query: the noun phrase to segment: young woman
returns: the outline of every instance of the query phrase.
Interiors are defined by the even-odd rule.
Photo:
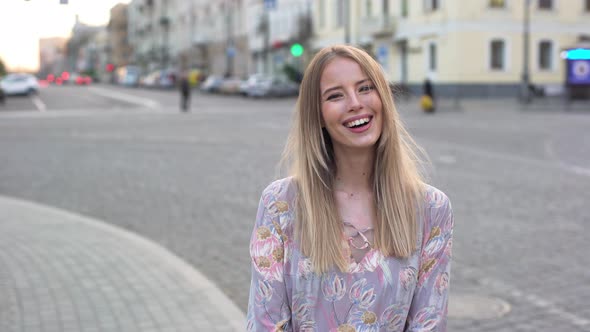
[[[416,146],[400,122],[388,84],[379,64],[364,51],[351,46],[338,45],[325,48],[314,57],[304,74],[292,129],[284,155],[292,164],[292,176],[273,182],[263,192],[250,245],[252,272],[247,329],[252,331],[446,331],[446,324],[453,218],[449,200],[442,192],[424,183],[417,169]]]

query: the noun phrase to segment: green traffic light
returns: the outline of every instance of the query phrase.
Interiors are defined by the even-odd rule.
[[[303,54],[304,50],[303,46],[301,45],[302,44],[296,43],[292,45],[290,49],[291,54],[295,57],[299,57]]]

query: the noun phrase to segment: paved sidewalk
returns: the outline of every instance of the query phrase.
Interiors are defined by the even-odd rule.
[[[4,197],[0,197],[0,332],[79,332],[118,331],[127,332],[242,331],[245,323],[244,314],[209,281],[194,269],[166,250],[136,235],[101,222],[67,212],[29,202]]]

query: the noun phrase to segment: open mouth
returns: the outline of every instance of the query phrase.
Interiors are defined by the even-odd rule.
[[[348,128],[350,130],[354,132],[361,132],[369,128],[370,125],[372,120],[372,116],[367,116],[362,118],[347,122],[344,123],[344,126]]]

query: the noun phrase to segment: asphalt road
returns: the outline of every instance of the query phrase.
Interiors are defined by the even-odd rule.
[[[294,99],[253,100],[237,97],[194,95],[191,113],[179,113],[177,91],[157,91],[96,86],[92,87],[49,87],[37,96],[46,107],[41,111],[31,97],[9,99],[0,111],[0,195],[19,197],[98,218],[134,231],[167,247],[204,273],[245,311],[249,284],[248,242],[260,193],[265,186],[277,176],[276,167],[288,130]],[[454,207],[456,226],[455,230],[451,301],[462,308],[454,308],[449,330],[455,331],[590,331],[590,247],[585,232],[590,222],[588,203],[590,181],[590,104],[566,112],[560,103],[537,102],[530,108],[522,109],[513,100],[445,102],[434,116],[422,114],[412,100],[398,105],[408,128],[431,157],[430,182],[448,194]]]

